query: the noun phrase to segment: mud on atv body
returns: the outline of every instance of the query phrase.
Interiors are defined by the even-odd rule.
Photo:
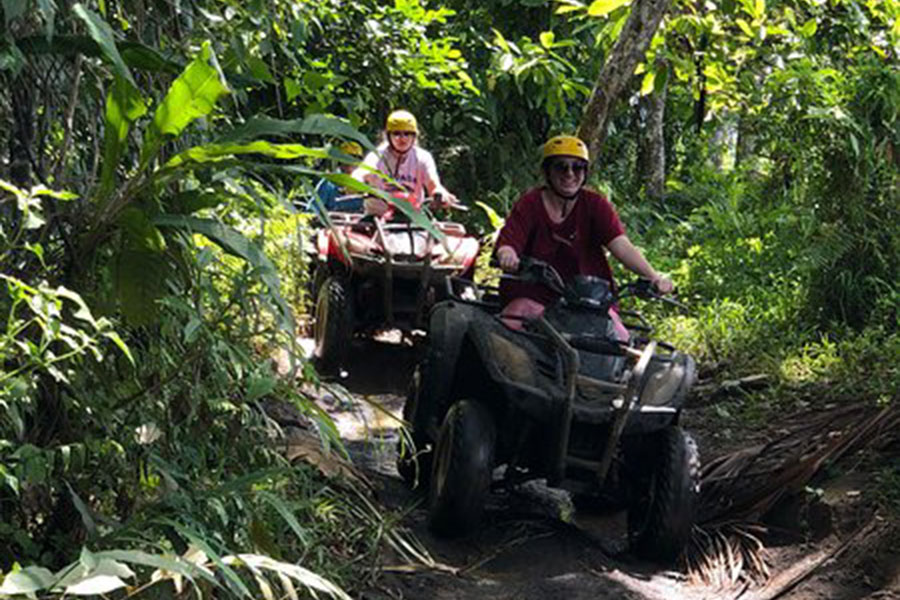
[[[650,329],[637,312],[621,311],[633,335],[629,342],[618,342],[607,308],[616,300],[604,280],[583,279],[564,290],[563,298],[519,331],[509,327],[500,319],[497,298],[476,302],[456,297],[436,305],[431,313],[427,357],[418,367],[403,411],[419,454],[400,456],[397,468],[408,481],[430,482],[430,524],[437,533],[452,535],[472,530],[478,522],[494,468],[506,464],[504,485],[514,485],[528,479],[545,478],[550,486],[562,487],[586,497],[620,497],[627,503],[630,541],[635,552],[651,559],[672,560],[684,549],[692,527],[699,486],[699,460],[695,443],[678,425],[681,410],[694,378],[694,360],[667,345],[646,339]]]
[[[342,363],[355,333],[387,328],[398,328],[405,331],[425,327],[429,309],[442,297],[446,276],[459,276],[474,268],[479,246],[477,239],[467,235],[463,225],[452,222],[434,222],[435,227],[445,236],[441,242],[423,228],[407,222],[386,222],[381,219],[355,214],[331,213],[332,227],[319,232],[317,238],[316,267],[313,279],[313,294],[315,298],[315,354],[319,367],[326,372],[335,370]]]

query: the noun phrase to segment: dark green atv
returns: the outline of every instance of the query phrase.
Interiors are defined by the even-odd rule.
[[[546,479],[548,484],[588,498],[618,498],[626,504],[630,545],[640,557],[673,561],[685,548],[693,525],[699,493],[699,458],[696,443],[679,425],[680,411],[696,376],[693,359],[662,342],[649,340],[650,327],[638,312],[620,311],[632,335],[628,342],[618,341],[608,311],[617,300],[629,296],[657,298],[646,280],[628,284],[616,295],[606,280],[583,276],[566,286],[552,266],[533,260],[523,260],[519,280],[544,283],[559,293],[561,298],[538,319],[526,320],[519,331],[502,322],[496,293],[483,293],[480,300],[467,300],[451,294],[451,299],[437,304],[431,312],[428,353],[413,377],[404,411],[416,452],[402,451],[397,468],[406,481],[429,485],[429,526],[438,534],[450,536],[471,532],[480,522],[486,497],[493,486],[513,486],[531,479]],[[494,470],[505,464],[501,480],[493,482]]]

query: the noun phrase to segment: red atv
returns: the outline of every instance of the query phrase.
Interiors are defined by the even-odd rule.
[[[446,277],[451,276],[471,279],[479,249],[478,239],[468,235],[461,223],[434,220],[426,209],[429,199],[420,207],[413,206],[429,217],[434,228],[444,236],[442,241],[426,228],[413,222],[403,213],[394,214],[393,207],[382,217],[336,212],[328,213],[332,226],[318,231],[316,242],[316,267],[312,285],[315,302],[315,358],[320,371],[333,373],[342,365],[355,333],[370,333],[380,329],[397,328],[405,333],[425,327],[430,306],[446,297]],[[463,205],[451,205],[450,208],[466,210]]]

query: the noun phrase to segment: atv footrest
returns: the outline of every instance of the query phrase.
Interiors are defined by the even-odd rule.
[[[582,458],[574,456],[566,456],[566,466],[569,467],[569,466],[596,472],[599,470],[601,464],[600,461]]]

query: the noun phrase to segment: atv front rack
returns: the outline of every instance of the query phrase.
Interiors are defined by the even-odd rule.
[[[621,345],[622,351],[634,360],[634,366],[626,371],[622,383],[613,383],[579,374],[580,364],[579,350],[572,343],[576,337],[558,332],[543,316],[534,321],[539,332],[543,333],[558,349],[563,360],[564,389],[565,393],[564,403],[559,415],[559,434],[552,461],[553,467],[547,482],[554,486],[564,479],[567,467],[575,467],[594,472],[597,483],[602,485],[608,473],[620,439],[630,417],[635,411],[675,414],[677,409],[666,406],[641,406],[641,394],[649,378],[649,366],[657,350],[657,341],[650,341],[641,349]],[[615,413],[603,452],[598,461],[569,455],[569,440],[573,421],[600,422],[608,417],[609,407],[577,406],[576,399],[579,390],[585,388],[604,391],[612,396],[610,404]]]

